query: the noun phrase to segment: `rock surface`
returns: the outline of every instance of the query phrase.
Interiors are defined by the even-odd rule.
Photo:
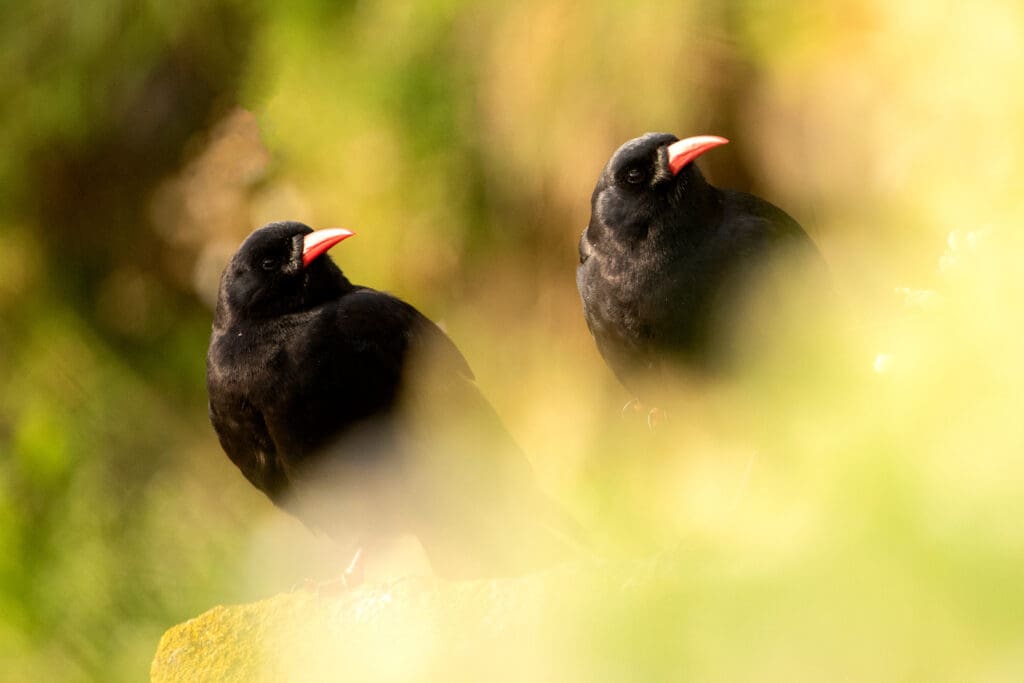
[[[151,679],[157,683],[208,681],[357,681],[482,680],[491,681],[594,680],[578,667],[608,634],[595,631],[592,608],[599,604],[607,609],[609,596],[622,596],[636,586],[636,568],[603,566],[567,566],[516,579],[454,582],[421,578],[360,587],[329,596],[305,590],[281,594],[256,603],[215,608],[164,633],[151,668]]]

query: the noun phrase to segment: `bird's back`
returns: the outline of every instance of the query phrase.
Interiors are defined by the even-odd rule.
[[[528,463],[475,383],[466,360],[443,331],[413,307],[383,292],[361,288],[316,309],[266,322],[263,329],[249,331],[238,325],[215,330],[208,371],[211,417],[225,450],[247,477],[277,503],[344,544],[357,544],[371,537],[412,533],[419,537],[438,572],[450,577],[517,574],[568,556],[571,545],[551,529],[569,537],[572,521],[539,491]],[[241,341],[251,334],[265,341],[247,344]]]
[[[634,250],[620,254],[600,254],[597,260],[589,257],[579,267],[577,278],[583,300],[585,318],[605,360],[624,384],[636,391],[639,377],[646,374],[656,378],[684,367],[697,372],[715,372],[729,361],[728,329],[739,306],[757,285],[758,277],[772,263],[797,256],[803,260],[820,262],[820,256],[809,237],[795,220],[779,208],[755,196],[737,191],[720,191],[722,211],[716,224],[702,226],[698,235],[685,235],[673,249],[662,244],[638,245]],[[594,251],[583,236],[581,254]]]

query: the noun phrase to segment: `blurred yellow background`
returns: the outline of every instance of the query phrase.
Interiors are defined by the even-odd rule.
[[[695,680],[1020,680],[1024,674],[1024,427],[1021,422],[1024,211],[1024,5],[1013,2],[605,2],[293,2],[45,2],[7,6],[0,17],[0,613],[0,663],[8,680],[139,680],[164,629],[219,603],[255,600],[337,567],[333,549],[262,499],[226,460],[205,417],[204,358],[219,271],[246,233],[266,221],[287,218],[358,233],[331,254],[353,281],[394,292],[446,327],[548,490],[619,557],[678,552],[679,581],[661,594],[637,596],[638,626],[624,633],[598,603],[580,622],[593,625],[586,680],[626,680],[609,662],[635,657],[643,678],[677,680],[678,666]],[[620,143],[651,129],[731,138],[699,163],[713,183],[759,194],[791,213],[816,241],[833,271],[838,296],[830,310],[813,318],[779,300],[754,315],[799,334],[751,356],[743,374],[727,383],[680,385],[683,412],[657,433],[618,413],[629,397],[602,363],[583,322],[574,280],[577,238],[589,218],[590,192],[603,164]]]

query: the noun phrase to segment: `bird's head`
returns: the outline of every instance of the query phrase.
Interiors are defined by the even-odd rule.
[[[341,294],[351,286],[338,267],[327,257],[320,258],[331,247],[355,233],[338,228],[315,231],[300,222],[286,221],[268,224],[256,230],[246,239],[232,258],[222,276],[218,301],[218,311],[224,306],[231,314],[246,318],[262,318],[299,311]]]
[[[602,228],[612,230],[617,237],[639,239],[646,236],[653,223],[676,210],[687,210],[687,200],[702,201],[701,193],[707,185],[693,161],[708,150],[728,142],[725,138],[707,135],[680,139],[669,133],[648,133],[624,144],[614,153],[602,172],[592,196],[592,227],[596,221]]]

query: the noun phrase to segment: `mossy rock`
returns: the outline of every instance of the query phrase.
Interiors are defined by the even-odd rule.
[[[331,595],[304,590],[281,594],[256,603],[215,608],[164,633],[151,668],[152,681],[159,683],[209,681],[357,681],[482,680],[536,681],[594,680],[579,670],[608,633],[597,634],[589,617],[595,605],[613,603],[636,585],[635,569],[603,564],[566,566],[515,579],[463,581],[418,578],[362,586]]]

